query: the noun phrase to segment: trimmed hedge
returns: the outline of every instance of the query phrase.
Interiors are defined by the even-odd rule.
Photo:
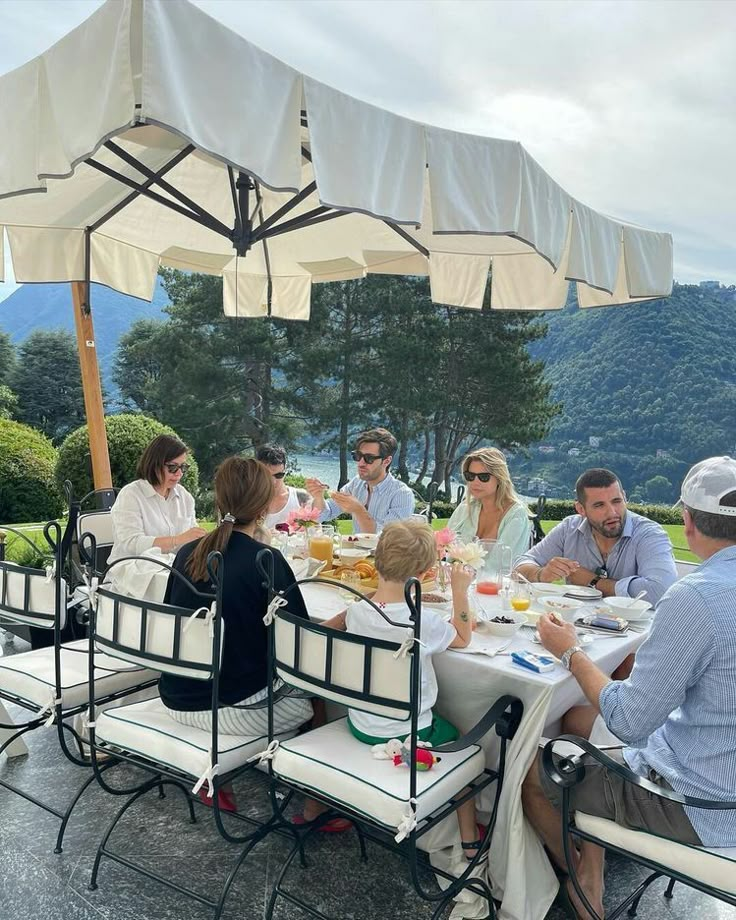
[[[627,503],[627,509],[662,524],[682,524],[683,520],[681,510],[664,505]],[[548,499],[542,515],[543,519],[558,521],[576,512],[574,502],[570,500],[564,500]],[[537,504],[532,502],[531,509],[535,510]]]
[[[105,421],[113,485],[119,488],[136,479],[136,469],[140,456],[153,438],[162,433],[179,437],[174,430],[152,418],[137,414],[121,414],[106,417]],[[93,489],[88,433],[86,424],[68,435],[59,449],[55,473],[57,482],[60,487],[67,478],[72,482],[75,497],[80,498]],[[198,467],[191,451],[188,456],[189,469],[182,479],[183,486],[196,497],[198,489]]]
[[[38,522],[55,518],[63,511],[63,500],[54,480],[54,469],[57,458],[57,451],[46,436],[27,425],[5,419],[0,419],[0,520],[9,523]]]

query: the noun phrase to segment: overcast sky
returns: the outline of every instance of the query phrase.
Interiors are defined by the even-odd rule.
[[[597,210],[652,228],[671,231],[675,239],[675,278],[683,283],[714,279],[736,284],[736,0],[422,0],[195,0],[199,6],[253,42],[302,71],[351,94],[419,120],[481,134],[518,139],[569,192]],[[100,0],[0,0],[0,74],[9,71],[41,52],[100,6]],[[1,299],[13,286],[0,285]]]

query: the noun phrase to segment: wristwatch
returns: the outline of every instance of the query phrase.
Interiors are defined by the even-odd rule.
[[[588,587],[594,587],[596,586],[598,582],[603,576],[596,574],[590,581],[588,584]]]
[[[567,649],[562,655],[560,660],[563,667],[570,672],[571,669],[571,660],[575,653],[582,652],[583,650],[580,646],[576,645]]]

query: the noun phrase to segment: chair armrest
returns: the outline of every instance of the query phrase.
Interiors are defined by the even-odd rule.
[[[522,717],[524,708],[521,700],[510,695],[504,695],[499,698],[484,715],[473,728],[457,740],[432,748],[432,751],[449,753],[463,750],[476,743],[490,731],[495,726],[497,735],[507,741],[513,739]]]
[[[542,762],[543,768],[551,780],[561,787],[571,787],[581,782],[585,775],[585,765],[581,756],[563,756],[555,760],[553,753],[554,745],[560,741],[571,743],[597,762],[633,785],[638,786],[662,799],[668,800],[691,807],[712,810],[736,809],[736,802],[715,801],[682,794],[662,787],[635,773],[626,766],[612,759],[588,740],[572,735],[563,735],[549,741],[543,749]]]

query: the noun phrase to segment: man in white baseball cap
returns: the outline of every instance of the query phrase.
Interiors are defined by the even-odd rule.
[[[695,465],[686,476],[681,491],[685,535],[689,547],[703,562],[695,571],[673,584],[660,600],[650,634],[637,653],[633,671],[625,681],[613,681],[596,666],[578,645],[574,627],[543,614],[537,626],[543,645],[569,668],[594,709],[602,715],[608,729],[621,740],[623,748],[609,753],[635,773],[686,796],[718,801],[732,801],[736,787],[736,508],[736,460],[728,456],[710,458]],[[591,760],[583,781],[571,789],[573,808],[694,846],[736,847],[736,810],[702,809],[655,797]],[[523,785],[524,810],[556,861],[566,869],[558,808],[560,791],[535,762]],[[576,873],[592,906],[603,916],[602,898],[604,850],[584,840]],[[581,918],[589,915],[573,891],[568,891]]]

